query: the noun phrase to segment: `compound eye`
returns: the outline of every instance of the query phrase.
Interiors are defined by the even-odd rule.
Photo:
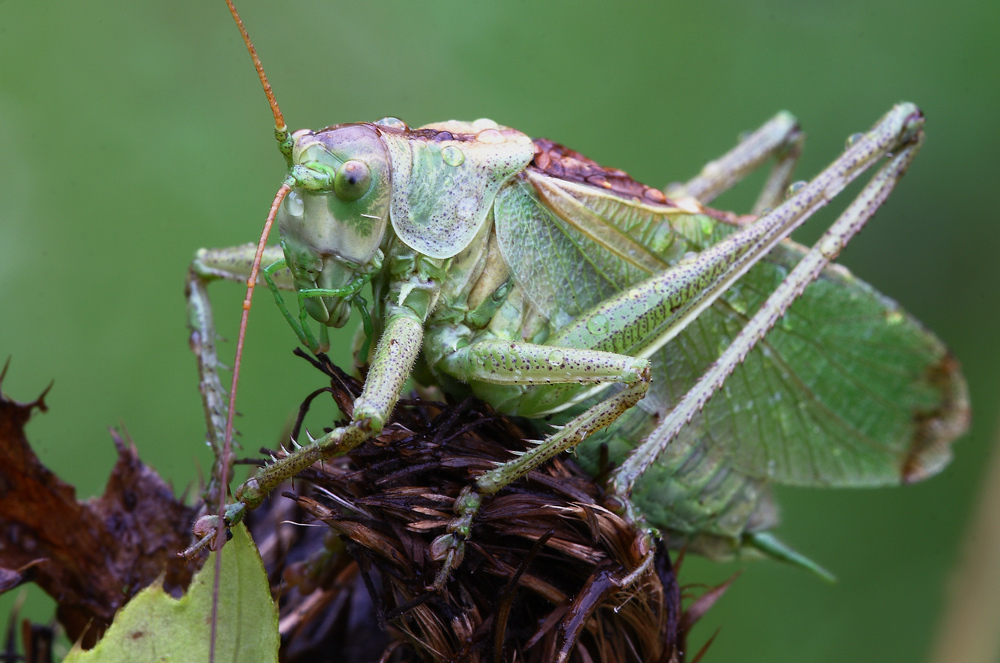
[[[370,188],[372,179],[369,167],[364,162],[357,160],[349,160],[342,165],[336,174],[334,182],[334,192],[339,199],[346,202],[352,202],[362,197]]]

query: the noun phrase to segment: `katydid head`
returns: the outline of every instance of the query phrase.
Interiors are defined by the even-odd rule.
[[[377,131],[367,123],[332,127],[316,132],[301,130],[292,135],[290,176],[297,184],[286,197],[277,215],[282,245],[297,291],[317,290],[334,291],[355,288],[360,279],[381,268],[382,255],[379,249],[387,225],[390,201],[390,173],[388,153]],[[307,298],[303,301],[310,316],[328,326],[339,327],[345,324],[350,314],[350,294],[331,294]]]

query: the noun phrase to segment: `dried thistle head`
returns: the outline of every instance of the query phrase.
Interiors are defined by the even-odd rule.
[[[475,520],[462,563],[441,592],[429,589],[440,567],[431,543],[454,519],[453,503],[476,475],[526,448],[525,433],[513,422],[471,399],[456,406],[421,400],[401,401],[380,437],[345,456],[313,467],[288,500],[276,500],[251,524],[280,599],[283,661],[358,660],[413,661],[680,661],[683,640],[680,592],[666,551],[658,551],[656,566],[629,587],[621,580],[640,565],[649,545],[648,537],[602,505],[602,487],[568,460],[558,459],[484,503]],[[330,394],[346,414],[361,386],[322,357],[313,363],[331,378]],[[329,529],[276,527],[278,522],[293,518],[321,520]]]

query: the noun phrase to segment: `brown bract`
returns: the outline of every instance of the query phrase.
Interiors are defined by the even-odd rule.
[[[277,500],[255,513],[251,527],[264,555],[276,594],[281,596],[280,620],[284,661],[627,661],[681,661],[684,636],[680,591],[666,551],[660,549],[655,566],[630,588],[620,581],[640,563],[647,544],[643,534],[602,505],[602,488],[570,461],[558,459],[482,504],[461,564],[442,591],[429,590],[441,565],[432,556],[432,541],[448,530],[456,497],[479,474],[527,447],[524,430],[471,399],[455,406],[424,400],[401,401],[381,436],[341,458],[315,466],[295,484],[299,515],[289,511],[287,500]],[[322,358],[314,364],[332,378],[329,391],[343,412],[349,412],[361,385]],[[279,526],[286,519],[325,522],[326,528]],[[301,558],[305,540],[325,543]]]
[[[135,446],[113,431],[112,436],[118,456],[102,496],[78,502],[74,488],[60,480],[39,461],[27,442],[23,428],[35,410],[45,412],[44,393],[32,403],[18,403],[0,393],[0,569],[5,580],[2,591],[32,580],[58,602],[57,617],[72,641],[84,636],[84,643],[90,646],[111,622],[115,611],[137,592],[163,574],[165,588],[178,590],[188,585],[193,569],[177,559],[176,552],[188,544],[193,510],[176,499],[171,488],[152,470],[139,461]]]
[[[432,553],[433,542],[454,521],[453,502],[477,475],[530,444],[517,424],[471,399],[455,406],[427,400],[402,400],[380,438],[306,472],[285,497],[276,496],[248,518],[280,607],[283,663],[461,661],[682,662],[686,631],[723,591],[707,592],[684,612],[673,566],[662,547],[652,568],[631,586],[621,581],[640,564],[650,545],[646,536],[603,505],[602,487],[567,459],[557,459],[482,504],[460,565],[440,592],[429,589],[441,566]],[[79,503],[72,488],[43,466],[28,446],[23,427],[35,410],[46,411],[44,399],[20,404],[0,394],[0,592],[33,581],[58,601],[57,617],[70,638],[91,646],[130,596],[163,575],[165,587],[181,592],[195,569],[175,557],[188,544],[196,507],[186,507],[154,472],[139,461],[134,445],[112,434],[119,455],[103,496]],[[349,412],[361,386],[322,357],[312,362],[330,378],[330,386],[314,391],[303,404],[303,416],[314,399],[329,392],[342,411]],[[22,637],[29,662],[44,661],[53,633],[25,622]]]

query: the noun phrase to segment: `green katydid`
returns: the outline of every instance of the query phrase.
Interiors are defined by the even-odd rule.
[[[551,422],[556,428],[530,451],[476,478],[457,505],[453,528],[434,543],[441,565],[438,586],[460,562],[481,498],[494,494],[564,450],[576,448],[583,462],[596,470],[603,448],[617,468],[608,479],[610,502],[659,532],[710,556],[726,557],[748,545],[787,560],[810,564],[766,534],[778,518],[767,485],[874,486],[919,480],[940,470],[950,458],[950,443],[968,427],[965,378],[943,344],[891,301],[831,262],[888,196],[922,145],[923,116],[914,104],[898,103],[866,133],[852,136],[844,153],[810,182],[788,186],[803,140],[794,118],[782,112],[689,182],[663,194],[562,147],[486,120],[440,122],[413,130],[394,118],[289,134],[254,49],[230,3],[274,112],[278,145],[289,166],[258,245],[199,251],[189,279],[190,305],[210,431],[222,478],[213,499],[224,502],[236,383],[247,311],[260,266],[280,308],[302,342],[315,352],[323,348],[328,327],[341,327],[357,307],[370,344],[358,359],[370,368],[348,424],[285,454],[241,485],[219,524],[237,522],[275,487],[314,463],[352,449],[380,432],[409,377],[456,395],[474,394],[501,411]],[[228,407],[218,377],[206,283],[219,278],[248,281],[248,291]],[[884,160],[876,174],[811,250],[790,242],[788,235],[865,170]],[[773,157],[776,161],[750,218],[707,208],[712,199]],[[282,247],[265,248],[267,231],[277,219]],[[281,290],[296,292],[298,311],[286,307]],[[375,297],[370,309],[358,293],[370,282]],[[311,330],[309,317],[321,324],[318,339]]]

